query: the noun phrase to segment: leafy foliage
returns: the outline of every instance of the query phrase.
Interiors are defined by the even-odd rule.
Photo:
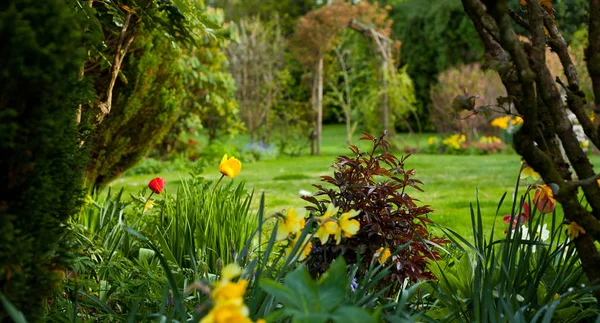
[[[261,287],[283,305],[282,309],[272,313],[270,318],[282,319],[291,316],[295,320],[309,320],[313,322],[376,322],[375,318],[362,308],[355,306],[342,305],[346,292],[350,285],[349,279],[346,272],[346,263],[343,258],[337,258],[318,281],[314,281],[305,267],[300,267],[287,275],[282,286],[271,280],[264,279],[259,282]]]
[[[462,321],[489,321],[505,319],[524,322],[585,321],[598,316],[598,309],[593,306],[595,302],[590,292],[598,287],[590,287],[574,249],[573,243],[564,234],[564,228],[553,213],[550,226],[544,214],[538,213],[534,207],[531,215],[524,222],[507,229],[506,236],[495,239],[493,233],[486,239],[486,229],[482,224],[482,216],[478,199],[476,205],[471,207],[471,216],[474,240],[469,243],[465,238],[449,229],[444,230],[453,241],[457,249],[430,267],[440,280],[431,283],[435,292],[431,295],[439,301],[427,310],[427,314],[436,319],[453,318]],[[528,213],[528,193],[518,199],[512,200],[512,214]],[[549,232],[546,238],[541,231],[549,226]],[[518,221],[519,216],[509,216],[511,221]],[[503,195],[500,205],[505,200]]]
[[[225,50],[230,43],[228,39],[233,28],[227,28],[219,31],[218,38],[211,35],[203,35],[198,41],[198,45],[187,49],[183,49],[184,55],[180,61],[186,92],[185,99],[182,106],[182,114],[175,131],[195,132],[200,128],[207,130],[210,143],[220,136],[233,136],[243,131],[244,127],[239,118],[239,108],[235,98],[236,80],[228,71],[229,65]],[[206,17],[215,25],[222,26],[224,17],[221,10],[208,8]],[[184,127],[185,123],[191,124],[195,121],[200,121],[193,127]]]
[[[350,149],[356,157],[339,156],[333,166],[334,176],[322,176],[322,180],[335,188],[328,188],[322,185],[315,185],[319,190],[312,196],[301,197],[314,205],[307,208],[316,214],[325,212],[325,203],[331,203],[343,212],[354,210],[361,211],[359,216],[360,228],[358,234],[346,240],[345,244],[338,246],[327,244],[323,246],[317,246],[309,258],[309,268],[313,274],[323,273],[329,265],[330,260],[342,254],[351,264],[359,259],[375,259],[377,250],[383,246],[394,250],[407,243],[409,247],[390,258],[393,264],[390,276],[385,280],[385,284],[395,284],[400,287],[406,279],[413,282],[422,279],[436,278],[427,268],[429,261],[439,259],[439,251],[431,248],[430,244],[442,246],[447,241],[430,233],[426,226],[433,222],[426,217],[432,210],[427,206],[418,206],[415,200],[406,193],[406,189],[413,188],[421,191],[422,182],[413,178],[416,170],[403,168],[408,155],[400,159],[389,153],[389,144],[382,135],[378,139],[366,133],[361,139],[373,141],[373,149],[369,152],[362,152],[355,146],[351,145]],[[318,201],[317,196],[326,197]],[[381,153],[376,153],[379,148]]]
[[[117,176],[140,161],[163,137],[171,128],[179,116],[179,108],[185,92],[180,69],[177,62],[182,50],[173,47],[170,41],[162,37],[161,32],[156,31],[138,36],[136,55],[130,56],[126,66],[128,82],[117,84],[112,110],[96,128],[94,136],[88,141],[90,158],[87,168],[87,179],[89,184],[101,187],[107,184]]]
[[[65,222],[77,209],[81,203],[82,169],[83,158],[78,143],[78,135],[75,123],[77,105],[85,95],[85,84],[77,82],[77,74],[85,56],[79,45],[82,35],[73,26],[80,20],[63,0],[35,1],[10,1],[0,3],[0,54],[3,60],[0,69],[0,165],[2,169],[0,195],[0,293],[5,296],[3,303],[9,302],[26,314],[28,320],[35,321],[41,320],[45,301],[53,295],[61,279],[61,273],[69,261]],[[0,321],[8,321],[7,312],[0,309]]]

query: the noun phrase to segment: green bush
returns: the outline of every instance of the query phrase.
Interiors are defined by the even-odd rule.
[[[68,260],[65,236],[67,230],[64,224],[69,217],[77,212],[80,202],[82,182],[82,160],[75,120],[78,101],[83,96],[81,84],[77,82],[77,75],[83,63],[84,54],[81,49],[81,34],[76,27],[77,20],[64,0],[35,1],[31,0],[11,0],[0,3],[0,56],[2,60],[0,67],[0,155],[1,181],[0,190],[0,291],[32,321],[40,320],[46,302],[55,292],[61,280],[62,272]],[[0,321],[7,320],[5,311],[0,310]]]
[[[126,66],[128,83],[117,83],[111,113],[95,128],[95,134],[89,143],[90,159],[87,166],[87,184],[102,187],[146,156],[155,144],[159,143],[172,127],[179,115],[179,109],[184,96],[184,87],[182,79],[182,71],[177,61],[182,51],[177,47],[159,31],[144,31],[139,37],[135,55],[130,56]]]

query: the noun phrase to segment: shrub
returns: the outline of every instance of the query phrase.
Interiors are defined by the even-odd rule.
[[[501,81],[497,73],[483,71],[479,63],[475,63],[468,65],[463,65],[456,68],[452,68],[440,73],[437,78],[438,82],[431,89],[432,110],[430,115],[431,121],[437,132],[447,134],[456,132],[466,134],[469,138],[473,135],[493,133],[493,129],[489,124],[489,117],[481,114],[475,114],[471,111],[464,111],[459,114],[455,113],[455,109],[452,103],[455,96],[466,92],[466,95],[477,95],[477,104],[487,106],[496,104],[498,98],[505,95],[505,90]]]
[[[126,170],[134,166],[146,156],[155,144],[159,143],[172,127],[179,114],[179,108],[184,96],[184,87],[181,75],[182,73],[177,61],[182,51],[173,45],[161,32],[156,30],[143,32],[136,43],[135,55],[129,56],[126,65],[128,82],[117,82],[111,113],[96,127],[94,136],[85,144],[89,146],[91,156],[87,166],[87,180],[89,185],[103,187]]]
[[[402,286],[406,280],[413,282],[423,279],[431,279],[436,278],[427,268],[429,261],[440,258],[438,251],[429,247],[431,245],[444,245],[447,241],[430,233],[426,226],[433,222],[426,217],[432,210],[427,206],[417,206],[416,202],[405,190],[412,188],[422,191],[421,182],[413,177],[415,173],[414,169],[405,170],[406,156],[399,159],[388,152],[389,144],[382,136],[378,138],[366,134],[360,139],[373,141],[373,149],[369,152],[362,152],[354,145],[349,146],[355,157],[339,156],[333,166],[334,172],[333,176],[322,176],[322,181],[331,185],[335,188],[327,188],[322,185],[314,185],[319,189],[314,195],[301,197],[314,205],[306,208],[312,211],[311,217],[327,214],[328,204],[339,208],[342,213],[354,210],[359,213],[356,218],[360,224],[360,229],[357,234],[345,240],[343,244],[337,245],[330,243],[322,245],[316,239],[314,250],[309,256],[308,265],[313,275],[322,274],[333,259],[342,254],[349,263],[355,263],[359,258],[368,261],[378,259],[384,247],[394,250],[404,245],[409,246],[390,258],[392,264],[391,273],[383,284],[389,285]],[[317,200],[321,195],[325,199]]]
[[[15,306],[23,311],[31,321],[41,320],[45,302],[58,287],[62,273],[68,261],[65,235],[67,230],[64,224],[69,217],[77,212],[80,202],[82,181],[82,156],[75,122],[78,100],[84,97],[82,84],[77,81],[77,75],[83,63],[84,54],[81,49],[81,34],[76,27],[78,21],[64,1],[60,0],[37,1],[23,0],[11,0],[0,3],[0,55],[3,59],[0,68],[0,166],[2,170],[0,192],[0,292]],[[0,309],[0,321],[7,321],[7,312]]]

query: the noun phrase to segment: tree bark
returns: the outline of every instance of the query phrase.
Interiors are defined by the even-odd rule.
[[[323,108],[323,57],[321,56],[318,61],[318,74],[317,72],[318,77],[317,102],[317,141],[316,154],[319,155],[321,154],[322,130]]]
[[[495,60],[500,77],[519,114],[523,116],[524,122],[522,127],[515,135],[515,149],[542,177],[545,183],[553,185],[555,198],[562,204],[566,221],[575,222],[583,227],[587,231],[574,240],[582,265],[582,269],[593,284],[600,282],[600,256],[593,242],[600,240],[600,223],[597,219],[600,212],[600,190],[596,182],[597,177],[587,157],[579,145],[571,123],[567,117],[562,99],[545,61],[546,37],[549,44],[558,54],[569,82],[567,104],[578,118],[587,118],[583,110],[576,72],[568,55],[566,45],[552,19],[538,1],[527,1],[528,21],[516,21],[521,25],[528,29],[532,44],[519,41],[512,27],[506,1],[462,0],[465,10],[473,22],[486,49],[488,59]],[[598,139],[597,130],[586,120],[581,120],[582,125],[596,146]],[[583,190],[587,201],[592,207],[592,214],[578,200],[577,190],[580,185]],[[583,181],[573,181],[567,162],[560,152],[561,144],[573,169]],[[592,21],[600,23],[600,12],[595,17],[590,9],[590,34],[592,34]],[[600,300],[600,291],[595,291],[594,296]],[[593,3],[600,0],[590,0],[592,10]]]

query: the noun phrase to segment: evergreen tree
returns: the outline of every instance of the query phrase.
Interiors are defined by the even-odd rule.
[[[81,49],[81,33],[76,27],[76,18],[64,0],[8,0],[0,2],[0,56],[2,60],[0,67],[0,153],[1,181],[0,190],[0,291],[11,303],[22,311],[31,322],[41,320],[45,301],[52,296],[61,281],[67,259],[64,238],[67,231],[64,224],[69,217],[76,212],[81,197],[82,177],[82,160],[76,126],[77,97],[83,97],[77,77],[83,62],[84,54]],[[8,321],[6,311],[0,310],[0,321]]]

